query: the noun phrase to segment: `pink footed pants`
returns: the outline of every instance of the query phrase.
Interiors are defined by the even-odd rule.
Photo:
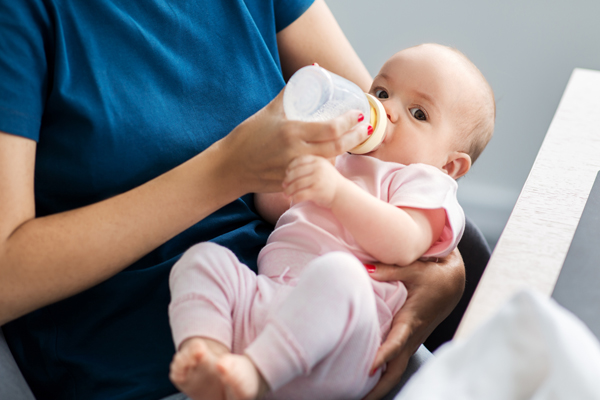
[[[171,300],[169,311],[171,327],[176,347],[189,337],[206,337],[223,343],[235,353],[248,355],[272,389],[267,398],[290,399],[359,399],[369,392],[379,379],[380,371],[369,378],[370,369],[381,340],[380,327],[371,280],[362,264],[353,256],[340,252],[329,253],[310,262],[294,286],[256,274],[239,262],[235,255],[226,248],[210,243],[201,243],[189,249],[174,266],[170,276]]]

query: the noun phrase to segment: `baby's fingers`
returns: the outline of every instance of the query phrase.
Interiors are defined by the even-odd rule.
[[[285,188],[298,179],[304,177],[313,173],[315,169],[316,160],[315,156],[308,155],[306,156],[302,156],[295,159],[291,162],[286,171],[286,176],[283,182],[283,188]]]
[[[308,199],[308,194],[305,192],[312,189],[314,185],[314,181],[309,174],[309,176],[302,177],[295,180],[288,185],[284,187],[284,193],[287,197],[291,197],[294,203],[297,203]]]

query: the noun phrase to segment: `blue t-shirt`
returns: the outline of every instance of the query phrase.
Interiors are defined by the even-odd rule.
[[[40,217],[88,205],[132,189],[186,161],[229,133],[234,127],[268,103],[284,87],[275,34],[300,16],[313,0],[143,0],[0,0],[0,131],[37,140],[35,179],[36,213]],[[182,253],[194,243],[210,240],[231,248],[250,268],[256,268],[256,256],[272,229],[255,212],[251,194],[230,204],[158,248],[112,278],[80,294],[29,314],[4,326],[7,341],[37,399],[157,399],[176,391],[168,379],[168,369],[174,350],[167,317],[169,270]]]

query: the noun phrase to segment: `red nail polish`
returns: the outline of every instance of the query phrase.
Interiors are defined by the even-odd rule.
[[[371,135],[373,132],[373,128],[370,124],[367,131],[368,135]]]
[[[370,372],[369,376],[372,377],[374,374],[375,376],[375,374],[377,370],[377,368],[375,368]]]
[[[370,264],[364,264],[365,267],[368,273],[374,273],[376,271],[376,267],[374,265]]]
[[[360,122],[364,120],[364,115],[361,113],[358,118],[358,122]]]

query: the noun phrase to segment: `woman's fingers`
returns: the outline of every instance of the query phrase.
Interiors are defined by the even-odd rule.
[[[378,351],[372,364],[371,371],[381,368],[387,362],[387,367],[377,384],[365,398],[365,400],[375,400],[384,397],[394,386],[400,382],[404,373],[410,357],[414,354],[424,339],[423,335],[424,329],[423,324],[413,306],[407,301],[407,307],[403,307],[396,315],[393,322],[392,327],[386,339]]]
[[[346,131],[342,131],[342,134],[331,140],[310,143],[310,148],[312,153],[327,158],[335,157],[338,155],[348,151],[362,143],[368,138],[368,131],[369,125],[365,123],[360,123],[355,125]]]
[[[382,344],[378,350],[371,368],[371,372],[380,368],[386,363],[398,357],[406,345],[410,337],[411,331],[408,326],[404,324],[396,323],[392,327],[386,340]]]
[[[351,110],[344,114],[329,121],[321,122],[305,123],[306,127],[302,137],[308,146],[308,152],[325,158],[331,158],[341,154],[357,146],[368,138],[368,123],[362,122],[365,116],[356,110]]]
[[[320,143],[334,141],[343,137],[359,124],[364,126],[365,133],[368,125],[364,121],[364,116],[359,110],[351,110],[333,119],[321,122],[306,122],[305,124],[310,127],[308,128],[303,136],[303,140],[309,143]]]
[[[301,156],[311,154],[328,158],[333,158],[363,142],[367,137],[368,124],[358,121],[363,119],[359,111],[350,111],[341,116],[325,122],[313,122],[291,121],[285,118],[282,103],[282,92],[265,107],[239,125],[225,138],[215,145],[224,156],[226,167],[224,171],[237,177],[241,188],[249,192],[266,192],[279,190],[289,164],[293,160]]]
[[[386,370],[382,375],[380,379],[373,389],[362,400],[377,400],[381,399],[386,395],[400,382],[408,364],[410,356],[405,357],[403,356],[399,356],[389,362]]]
[[[418,273],[419,266],[423,263],[420,261],[416,261],[409,266],[404,267],[393,265],[381,264],[379,263],[373,264],[376,268],[375,270],[369,273],[370,277],[378,281],[386,282],[387,281],[401,281],[403,282],[410,281],[414,274]]]

